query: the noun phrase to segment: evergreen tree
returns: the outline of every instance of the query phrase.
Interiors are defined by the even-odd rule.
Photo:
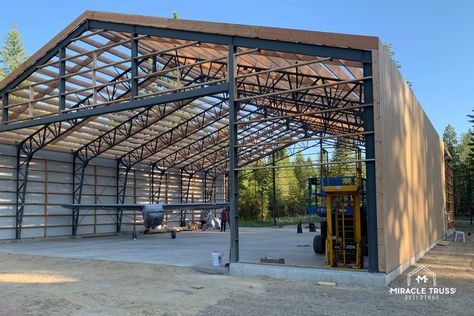
[[[355,167],[348,163],[343,163],[347,161],[351,161],[355,160],[355,148],[353,144],[347,141],[337,139],[335,146],[335,149],[332,156],[331,162],[335,164],[330,164],[329,175],[333,177],[348,176],[355,176]]]
[[[23,44],[21,35],[17,29],[16,25],[14,23],[7,35],[3,39],[3,43],[0,52],[0,78],[2,78],[9,74],[17,68],[26,58],[25,50]]]
[[[474,109],[472,110],[473,114],[468,115],[469,119],[469,122],[472,123],[472,127],[469,134],[470,134],[469,149],[469,155],[468,153],[470,169],[473,173],[474,171]]]
[[[291,189],[290,184],[292,181],[294,176],[291,168],[277,168],[276,171],[276,210],[279,217],[287,216],[293,211],[289,209],[289,198],[291,193]],[[287,150],[283,149],[275,152],[275,156],[276,166],[285,166],[290,165],[290,158]]]
[[[287,204],[288,206],[289,215],[293,216],[301,214],[301,209],[304,208],[305,203],[304,194],[304,188],[306,187],[304,177],[304,171],[301,165],[305,163],[303,155],[301,153],[297,153],[293,162],[294,167],[290,169],[292,171],[289,180],[288,178],[289,192]]]
[[[466,133],[462,133],[458,144],[456,150],[456,161],[453,162],[454,166],[455,188],[455,196],[456,214],[462,214],[466,215],[469,213],[470,193],[471,180],[470,165],[470,150],[469,145],[471,141],[471,129]]]
[[[398,60],[396,60],[393,58],[395,54],[394,49],[393,51],[392,43],[390,42],[386,42],[382,45],[387,49],[388,53],[392,59],[398,69],[402,68],[401,67],[401,65]]]
[[[472,109],[473,114],[468,115],[470,124],[472,122],[472,128],[469,134],[469,141],[468,148],[469,146],[468,160],[467,165],[468,163],[468,192],[469,200],[468,207],[469,205],[468,213],[470,216],[470,221],[472,226],[473,222],[473,211],[474,191],[473,187],[474,185],[473,181],[474,175],[474,108]]]
[[[257,208],[255,211],[258,212],[255,216],[263,221],[269,216],[268,199],[265,198],[268,193],[270,186],[271,179],[270,174],[271,170],[265,169],[258,169],[253,172],[253,179],[255,183],[255,192],[256,202],[255,204]]]
[[[307,207],[308,185],[308,179],[312,177],[316,174],[312,166],[311,167],[312,161],[309,156],[306,160],[300,151],[295,156],[293,163],[293,177],[290,182],[289,209],[293,211],[291,215],[305,215]]]
[[[456,158],[453,156],[457,154],[456,147],[458,146],[457,135],[457,134],[454,128],[451,124],[448,124],[445,129],[443,135],[443,140],[446,145],[449,152],[453,158],[453,160]]]
[[[458,143],[457,134],[454,127],[450,124],[448,124],[445,129],[443,133],[443,140],[452,158],[453,176],[453,183],[454,205],[454,209],[458,211],[459,201],[460,203],[459,195],[460,189],[458,183],[462,183],[460,182],[459,175]]]
[[[397,69],[401,69],[401,65],[399,61],[395,59],[394,58],[395,53],[393,49],[392,44],[391,42],[385,42],[383,45],[383,47],[385,47],[388,53],[395,65],[396,65]],[[411,88],[412,88],[412,83],[409,81],[407,81],[408,86]]]
[[[265,169],[257,169],[239,177],[239,209],[241,218],[245,219],[258,220],[256,219],[265,220],[269,215],[269,204],[266,197],[269,193],[271,180],[270,175],[271,170]],[[264,165],[265,161],[263,159],[249,165],[252,167],[258,167]]]

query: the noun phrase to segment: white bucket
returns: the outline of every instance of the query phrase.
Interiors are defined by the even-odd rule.
[[[212,254],[212,266],[217,267],[221,266],[222,264],[222,259],[223,253],[217,251],[213,251]]]

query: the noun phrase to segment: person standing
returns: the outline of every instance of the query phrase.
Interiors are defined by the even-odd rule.
[[[207,212],[204,210],[202,210],[200,215],[201,229],[203,231],[205,231],[206,226],[207,222]]]
[[[226,210],[227,209],[223,209],[221,213],[221,224],[220,231],[222,232],[226,230],[226,226],[228,218],[228,214]]]

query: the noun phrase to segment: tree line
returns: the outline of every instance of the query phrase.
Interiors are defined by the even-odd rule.
[[[354,145],[347,141],[336,141],[332,154],[328,157],[330,164],[322,167],[318,165],[320,152],[308,150],[291,155],[289,151],[285,149],[274,152],[275,163],[273,168],[273,156],[269,156],[251,164],[248,169],[256,168],[252,172],[241,173],[239,180],[239,214],[242,219],[249,220],[268,221],[272,216],[273,200],[275,204],[276,217],[293,217],[306,215],[308,203],[308,178],[319,178],[321,173],[325,176],[355,176],[355,167],[342,162],[353,161],[356,157]],[[273,189],[273,172],[275,177],[275,189]]]
[[[473,113],[468,116],[469,122],[473,124],[472,128],[469,128],[468,131],[458,134],[453,126],[449,124],[446,127],[443,134],[443,140],[446,145],[448,150],[451,154],[453,167],[454,179],[454,207],[457,216],[468,216],[473,207],[474,195],[474,112],[473,108]]]

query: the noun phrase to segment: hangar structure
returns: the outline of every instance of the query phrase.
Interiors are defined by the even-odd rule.
[[[132,222],[120,209],[111,216],[98,210],[66,209],[61,204],[110,203],[229,202],[231,218],[231,262],[239,262],[238,183],[239,174],[253,170],[252,164],[284,148],[294,152],[317,146],[329,146],[341,138],[360,148],[362,154],[350,163],[363,163],[366,186],[369,271],[386,273],[403,270],[413,260],[425,252],[445,234],[451,222],[445,208],[448,203],[446,190],[444,145],[386,51],[376,37],[181,20],[97,12],[85,12],[0,83],[0,95],[2,104],[0,169],[1,177],[0,239],[86,234],[117,231]],[[180,213],[180,224],[194,219],[194,212]],[[330,164],[321,160],[317,165]]]

